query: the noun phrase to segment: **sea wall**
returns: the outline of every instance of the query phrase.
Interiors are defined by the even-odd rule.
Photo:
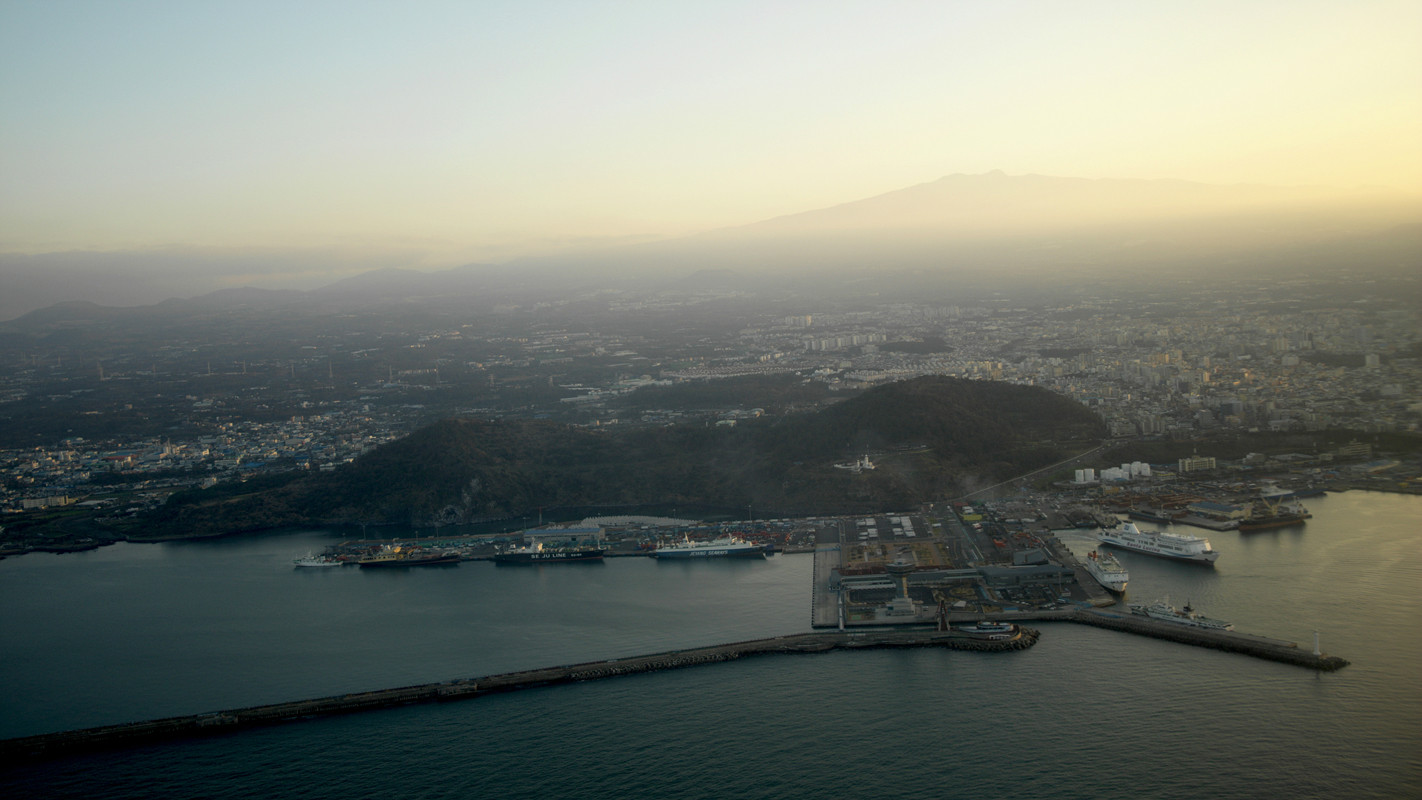
[[[1310,668],[1322,671],[1333,671],[1349,665],[1345,659],[1323,654],[1315,655],[1312,651],[1299,648],[1296,643],[1231,631],[1213,630],[1133,615],[1097,610],[1076,610],[1066,619],[1078,623],[1251,656]]]
[[[821,653],[837,649],[934,647],[985,652],[999,652],[1029,648],[1038,641],[1038,631],[1019,626],[1016,635],[1006,639],[991,639],[958,631],[908,630],[883,630],[800,634],[495,675],[207,713],[46,734],[0,741],[0,765],[88,750],[129,745],[149,741],[218,734],[245,728],[394,706],[472,698],[488,694],[687,667],[738,659],[750,655]]]

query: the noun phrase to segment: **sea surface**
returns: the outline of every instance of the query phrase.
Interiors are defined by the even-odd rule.
[[[1043,638],[1030,650],[1001,655],[918,649],[775,656],[431,705],[413,706],[47,761],[0,772],[2,797],[597,798],[1096,798],[1401,798],[1422,796],[1422,497],[1352,492],[1305,500],[1315,517],[1302,526],[1246,534],[1205,532],[1222,555],[1214,569],[1120,553],[1131,574],[1129,601],[1168,600],[1235,623],[1238,630],[1322,646],[1353,664],[1329,673],[1067,623],[1038,624]],[[315,531],[205,542],[114,546],[75,555],[32,554],[0,561],[0,738],[809,631],[812,555],[779,555],[762,562],[667,563],[632,557],[603,563],[510,567],[481,562],[405,571],[293,570],[290,560],[334,541],[328,533]],[[1078,555],[1094,546],[1088,531],[1059,533]]]

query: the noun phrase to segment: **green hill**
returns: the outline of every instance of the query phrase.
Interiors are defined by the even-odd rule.
[[[254,491],[239,485],[176,494],[153,521],[156,536],[203,535],[301,524],[383,522],[423,525],[527,514],[541,507],[669,503],[736,507],[751,504],[763,514],[851,513],[908,508],[924,501],[951,498],[980,483],[1005,479],[1064,458],[1104,435],[1100,421],[1084,407],[1040,388],[927,376],[879,387],[823,410],[741,421],[733,427],[700,423],[665,427],[593,430],[548,422],[462,418],[445,420],[368,453],[333,472],[264,480]],[[834,467],[869,453],[878,468],[858,473]]]

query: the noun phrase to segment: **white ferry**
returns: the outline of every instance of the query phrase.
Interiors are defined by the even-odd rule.
[[[1105,588],[1113,592],[1120,593],[1125,591],[1129,578],[1129,573],[1114,556],[1106,552],[1099,552],[1094,550],[1088,554],[1086,562],[1087,571]]]
[[[1130,605],[1131,613],[1148,617],[1154,619],[1186,625],[1216,630],[1232,631],[1234,626],[1228,622],[1203,616],[1196,613],[1188,603],[1180,610],[1175,609],[1167,600],[1161,600],[1149,605]]]
[[[1162,531],[1142,531],[1133,522],[1127,521],[1117,529],[1105,530],[1099,535],[1099,542],[1135,552],[1193,562],[1213,564],[1219,556],[1218,552],[1212,549],[1208,539],[1185,534]]]
[[[984,620],[968,626],[961,626],[954,629],[959,632],[969,634],[976,637],[996,640],[1009,639],[1017,634],[1017,626],[1011,623],[995,622]]]
[[[748,558],[765,558],[765,550],[763,546],[734,536],[722,536],[716,539],[708,541],[695,541],[685,538],[681,541],[660,546],[650,554],[656,559],[721,558],[743,557]]]

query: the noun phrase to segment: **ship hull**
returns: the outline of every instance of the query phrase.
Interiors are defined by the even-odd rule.
[[[552,563],[578,563],[599,562],[603,560],[606,551],[601,549],[593,550],[564,551],[546,550],[534,552],[516,552],[496,554],[492,559],[496,564],[529,565]]]
[[[1118,594],[1125,592],[1129,579],[1118,574],[1108,573],[1098,568],[1092,563],[1087,563],[1088,571],[1097,582],[1104,588]]]
[[[1213,551],[1197,554],[1179,554],[1152,549],[1145,547],[1102,538],[1103,544],[1133,552],[1180,561],[1194,563],[1213,564],[1218,557],[1218,552]]]
[[[1192,563],[1213,564],[1220,554],[1211,548],[1207,539],[1164,532],[1141,531],[1132,523],[1127,523],[1121,530],[1103,534],[1098,537],[1102,544],[1138,553]]]
[[[445,555],[429,558],[412,558],[369,560],[358,561],[358,566],[362,568],[403,568],[425,566],[454,565],[459,563],[460,559],[458,555]]]
[[[1303,515],[1292,515],[1256,520],[1243,520],[1237,529],[1242,532],[1256,531],[1301,524],[1313,515],[1307,514]]]
[[[652,557],[662,560],[683,560],[713,558],[765,558],[764,548],[758,547],[732,548],[722,547],[690,549],[660,549],[652,552]]]
[[[1179,523],[1211,530],[1219,531],[1234,530],[1240,527],[1239,520],[1222,520],[1192,515],[1188,515],[1175,520]]]

